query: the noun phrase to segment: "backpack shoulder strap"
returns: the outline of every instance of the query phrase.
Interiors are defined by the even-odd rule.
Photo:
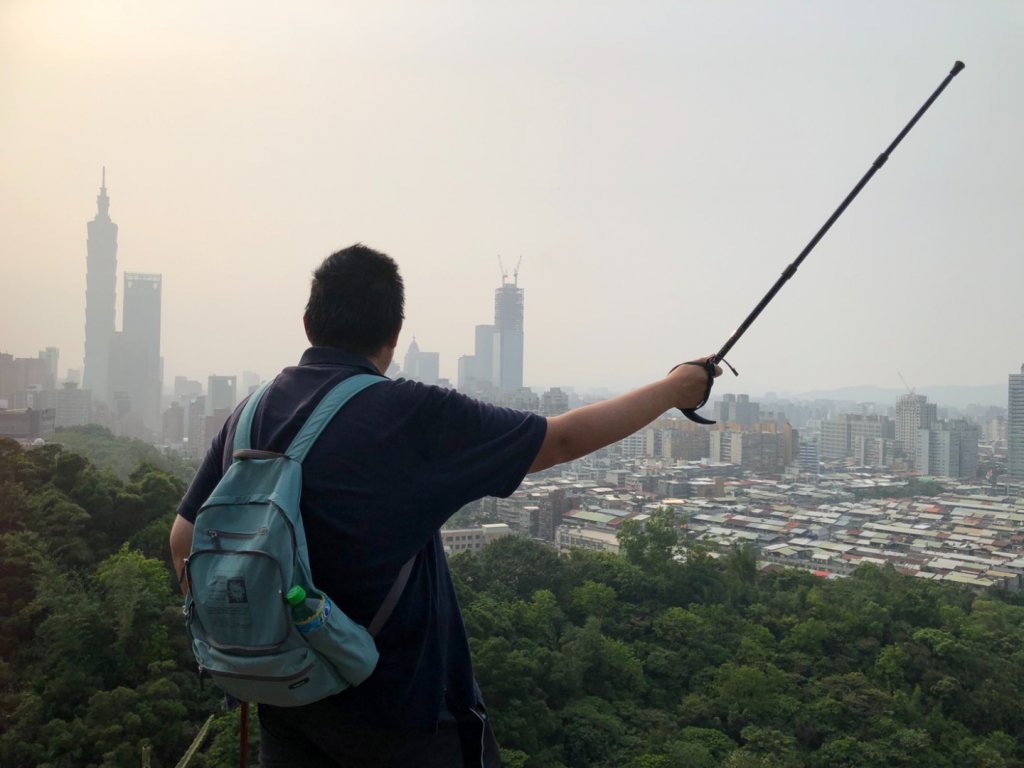
[[[249,449],[251,445],[251,429],[255,411],[265,392],[270,385],[270,382],[265,382],[250,396],[239,417],[235,430],[232,452]]]
[[[357,374],[343,380],[326,395],[306,421],[286,452],[289,458],[301,463],[304,459],[310,448],[327,424],[350,398],[370,385],[387,380],[384,376],[371,374]]]
[[[407,584],[416,556],[415,555],[405,562],[400,570],[399,574],[382,604],[373,618],[368,628],[370,635],[376,638],[396,606]]]

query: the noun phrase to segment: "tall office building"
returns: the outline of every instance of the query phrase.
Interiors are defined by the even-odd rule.
[[[55,387],[59,377],[59,349],[55,347],[47,347],[43,350],[40,350],[38,354],[39,359],[44,360],[49,370],[50,374]]]
[[[160,434],[162,427],[161,413],[162,379],[160,347],[162,277],[157,274],[125,273],[124,282],[122,339],[128,365],[117,366],[127,373],[126,389],[131,399],[133,411],[138,415],[147,431],[154,435]]]
[[[748,394],[726,394],[715,406],[716,419],[721,423],[733,423],[748,426],[759,423],[761,419],[758,403],[750,401]]]
[[[926,396],[909,393],[898,399],[896,406],[895,440],[907,459],[916,464],[919,430],[930,428],[937,418],[937,411],[935,403],[928,403]]]
[[[112,221],[109,215],[109,201],[105,185],[105,168],[97,200],[97,214],[88,224],[85,349],[84,360],[83,388],[92,391],[93,400],[110,404],[109,374],[110,370],[110,353],[115,329],[117,248],[117,224]]]
[[[476,396],[488,396],[494,386],[494,351],[495,328],[493,324],[475,326],[475,337],[474,354],[460,357],[458,363],[458,390]]]
[[[237,376],[210,375],[208,379],[207,392],[207,415],[212,415],[220,411],[226,411],[230,414],[237,402]]]
[[[203,458],[208,447],[208,439],[206,433],[206,396],[198,395],[189,400],[186,411],[186,430],[188,440],[187,455],[192,458]]]
[[[401,375],[405,378],[431,385],[437,385],[439,377],[439,353],[421,351],[414,337],[404,358]]]
[[[166,444],[175,445],[183,445],[187,434],[186,429],[186,412],[179,401],[173,401],[167,410],[162,413],[162,439]]]
[[[1020,374],[1010,374],[1008,388],[1007,442],[1008,450],[1008,474],[1015,478],[1024,479],[1024,365],[1022,365]]]
[[[495,310],[493,352],[494,365],[492,372],[494,383],[502,393],[514,392],[523,387],[523,367],[524,345],[523,320],[524,314],[523,305],[524,291],[517,286],[518,270],[514,274],[513,282],[507,282],[507,277],[503,275],[501,287],[495,290]]]

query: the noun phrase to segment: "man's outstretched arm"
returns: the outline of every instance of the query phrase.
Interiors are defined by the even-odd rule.
[[[703,367],[691,365],[679,365],[662,379],[615,398],[585,406],[547,419],[547,434],[529,472],[535,472],[578,458],[625,438],[647,425],[672,408],[695,408],[703,400],[707,386],[707,373]],[[716,367],[716,377],[722,370]]]

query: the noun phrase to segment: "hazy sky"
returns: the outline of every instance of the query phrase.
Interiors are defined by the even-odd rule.
[[[539,2],[181,2],[0,0],[0,351],[32,357],[44,346],[60,347],[62,369],[81,366],[84,339],[86,222],[94,216],[102,166],[119,232],[118,321],[124,271],[162,273],[165,378],[256,370],[266,376],[295,361],[305,346],[300,317],[313,267],[333,250],[360,241],[392,254],[403,269],[409,298],[399,360],[414,335],[421,349],[441,353],[441,374],[455,379],[458,356],[472,353],[473,325],[491,322],[500,255],[525,290],[527,385],[625,388],[661,374],[677,361],[716,351],[959,59],[967,65],[729,356],[742,376],[724,378],[716,392],[790,392],[863,384],[997,384],[1024,362],[1022,290],[1024,283],[1024,4],[1018,0],[733,2]]]

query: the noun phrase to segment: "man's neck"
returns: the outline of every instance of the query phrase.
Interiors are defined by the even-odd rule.
[[[393,351],[385,348],[375,355],[368,356],[368,360],[375,366],[379,373],[385,374],[390,365],[393,358]]]

